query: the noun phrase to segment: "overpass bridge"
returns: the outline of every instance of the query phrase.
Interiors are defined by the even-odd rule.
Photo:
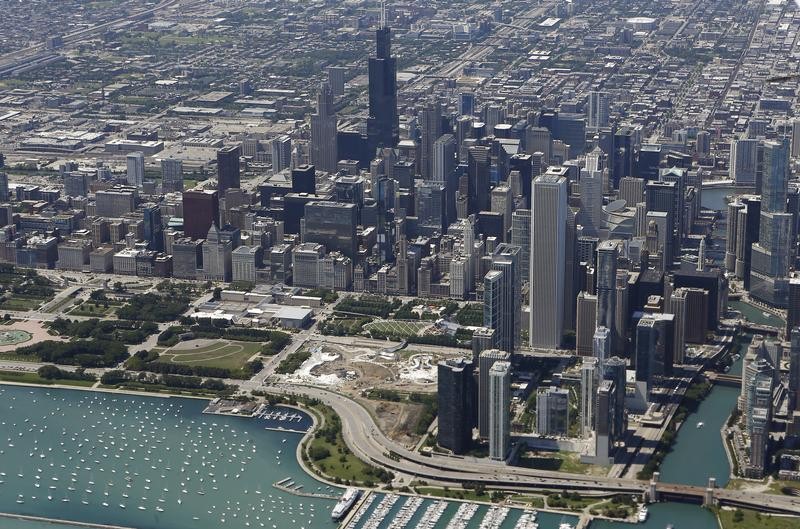
[[[742,380],[740,375],[730,375],[732,374],[715,373],[713,372],[708,374],[708,379],[713,384],[717,384],[731,387],[740,388],[741,386],[741,380]]]
[[[717,488],[713,478],[710,479],[707,487],[665,483],[659,483],[657,472],[650,484],[648,493],[650,501],[669,501],[700,504],[704,506],[718,505],[722,506],[753,509],[755,504],[757,510],[774,514],[797,516],[800,511],[800,499],[792,497],[757,493],[727,489]]]
[[[281,383],[262,387],[265,391],[282,394],[293,393],[316,399],[331,407],[341,419],[343,437],[349,449],[359,458],[403,475],[425,480],[433,484],[450,485],[468,483],[482,483],[488,488],[508,489],[525,491],[562,490],[613,494],[618,493],[642,494],[654,502],[663,498],[686,502],[728,505],[783,514],[800,515],[800,498],[742,491],[719,489],[714,486],[704,488],[678,484],[661,483],[656,473],[650,482],[633,479],[591,476],[510,466],[483,458],[455,457],[437,454],[425,455],[387,438],[374,421],[373,417],[359,403],[344,395],[323,388],[294,384]]]

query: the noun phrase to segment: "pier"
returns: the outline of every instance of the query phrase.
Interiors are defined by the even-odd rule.
[[[19,514],[0,513],[0,518],[18,519],[21,520],[47,523],[55,525],[59,524],[75,526],[94,529],[132,529],[128,527],[96,523],[82,522],[71,520],[66,520]]]
[[[339,500],[339,496],[335,496],[330,494],[302,491],[302,485],[297,485],[289,478],[285,478],[272,484],[273,488],[297,496],[333,500]]]

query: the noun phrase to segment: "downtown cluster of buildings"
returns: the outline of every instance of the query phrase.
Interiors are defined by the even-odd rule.
[[[636,17],[608,19],[608,13],[628,2],[547,2],[522,8],[509,2],[470,7],[471,20],[454,27],[452,9],[401,5],[380,14],[374,6],[291,15],[274,6],[284,35],[315,35],[301,45],[310,48],[325,35],[339,34],[348,59],[305,73],[272,48],[270,67],[287,69],[287,76],[271,75],[271,86],[255,90],[247,79],[183,97],[198,77],[224,76],[224,52],[197,53],[193,70],[142,86],[133,96],[164,106],[160,132],[138,128],[129,120],[113,120],[102,133],[82,126],[91,120],[88,101],[46,100],[44,106],[74,105],[82,127],[66,135],[57,124],[41,131],[23,109],[36,99],[31,91],[4,93],[0,103],[21,108],[0,116],[12,134],[31,132],[15,147],[19,152],[88,153],[87,145],[121,134],[103,144],[104,163],[61,163],[56,184],[9,182],[0,168],[0,260],[32,267],[229,282],[290,284],[296,287],[482,302],[484,323],[473,331],[473,358],[439,365],[439,445],[456,453],[468,452],[474,437],[488,440],[492,459],[506,460],[511,446],[511,382],[518,353],[574,349],[581,359],[577,418],[568,392],[557,379],[535,389],[536,431],[542,437],[578,436],[588,441],[587,459],[607,464],[625,436],[628,412],[646,413],[669,403],[671,382],[692,359],[690,345],[704,344],[725,317],[730,284],[770,310],[787,310],[789,330],[800,324],[800,279],[794,279],[800,194],[789,176],[800,155],[800,124],[790,116],[797,102],[796,80],[766,83],[769,74],[792,69],[800,57],[796,44],[800,18],[780,3],[749,0],[674,6],[643,2]],[[751,466],[764,469],[751,449],[772,413],[766,401],[766,375],[747,367],[742,378],[743,451],[750,450]],[[715,218],[701,208],[704,183],[722,180],[747,187],[728,204],[725,255],[710,237]],[[485,37],[484,43],[443,64],[412,54],[413,44]],[[780,358],[761,345],[746,366],[772,365],[770,396],[781,392]],[[91,98],[127,107],[130,87],[109,85]],[[363,28],[380,20],[367,61],[354,56]],[[403,27],[400,57],[388,21]],[[172,22],[154,21],[146,29],[169,33]],[[188,159],[198,152],[213,159],[208,165]],[[248,60],[265,44],[239,51]],[[187,177],[205,183],[185,187]]]

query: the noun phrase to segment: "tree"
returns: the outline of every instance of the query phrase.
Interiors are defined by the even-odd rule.
[[[42,379],[52,380],[60,378],[62,374],[61,370],[55,366],[51,365],[44,365],[38,369],[37,373]]]
[[[222,290],[221,287],[215,287],[212,294],[212,299],[217,300],[217,301],[221,299],[221,294]]]
[[[742,510],[737,508],[734,512],[733,517],[733,522],[738,523],[742,522],[744,519],[744,514]]]

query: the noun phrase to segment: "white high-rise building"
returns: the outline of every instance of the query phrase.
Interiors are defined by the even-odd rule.
[[[589,437],[594,428],[595,398],[600,371],[597,358],[591,357],[584,357],[581,369],[581,416],[580,421],[582,437]]]
[[[141,187],[144,181],[145,165],[144,152],[132,152],[127,155],[127,183],[132,186]]]
[[[606,127],[609,123],[609,111],[610,103],[608,93],[600,91],[590,91],[587,107],[587,117],[586,130],[596,130],[602,127]]]
[[[598,170],[582,170],[580,177],[581,219],[584,229],[583,235],[596,236],[605,223],[605,214],[602,208],[603,196],[603,173]]]
[[[601,326],[596,329],[593,338],[593,355],[598,361],[601,368],[605,364],[605,360],[611,356],[612,337],[610,329]]]
[[[564,177],[552,174],[545,174],[537,177],[532,184],[532,205],[530,285],[530,312],[529,341],[531,347],[554,349],[560,347],[564,326],[565,280],[567,204],[567,182]]]
[[[451,134],[445,134],[435,140],[433,147],[433,158],[430,179],[439,182],[445,182],[454,171],[456,165],[457,143],[456,138]]]
[[[751,185],[755,183],[758,163],[758,140],[754,139],[738,139],[732,141],[730,147],[729,176],[738,185]]]
[[[508,454],[510,442],[510,412],[509,408],[511,399],[510,385],[511,371],[511,364],[506,361],[497,361],[492,366],[489,373],[489,445],[490,459],[503,461]]]

